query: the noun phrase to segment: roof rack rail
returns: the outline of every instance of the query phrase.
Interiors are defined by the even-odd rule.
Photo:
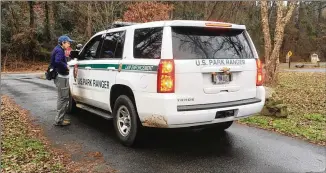
[[[115,22],[114,22],[110,25],[109,25],[107,29],[117,28],[127,26],[138,24],[140,23],[130,22],[125,22],[117,21]]]

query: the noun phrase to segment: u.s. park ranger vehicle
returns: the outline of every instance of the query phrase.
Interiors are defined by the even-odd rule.
[[[244,25],[206,21],[173,20],[144,23],[116,23],[106,30],[97,33],[82,47],[78,53],[72,51],[70,64],[70,101],[69,111],[73,111],[76,107],[84,109],[109,119],[113,119],[114,128],[118,137],[124,145],[131,146],[140,135],[140,131],[143,126],[160,128],[207,127],[215,131],[227,129],[234,121],[260,112],[265,102],[265,90],[263,86],[262,66],[254,45]]]

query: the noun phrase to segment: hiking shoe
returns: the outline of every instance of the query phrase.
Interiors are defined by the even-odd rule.
[[[70,125],[70,121],[68,120],[64,120],[64,121],[60,123],[56,123],[53,125],[58,126],[65,126]]]

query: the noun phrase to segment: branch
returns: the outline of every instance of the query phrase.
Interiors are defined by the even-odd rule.
[[[274,33],[274,50],[276,45],[277,45],[277,41],[279,40],[281,29],[283,25],[282,26],[283,12],[283,1],[277,1],[276,3],[277,9],[276,14],[277,12],[276,25]]]
[[[283,16],[283,1],[278,1],[276,2],[277,8],[277,14],[276,25],[282,24],[281,23]]]
[[[206,20],[209,20],[211,18],[216,7],[218,2],[216,1],[211,11],[209,16],[208,16]]]
[[[271,61],[274,62],[279,58],[279,51],[283,41],[284,37],[284,30],[285,26],[288,22],[291,17],[293,12],[296,5],[295,2],[291,2],[289,5],[289,9],[287,12],[286,16],[282,18],[281,14],[280,16],[281,18],[279,22],[281,23],[276,23],[275,36],[274,41],[275,39],[274,48],[271,57],[272,57]],[[277,3],[278,7],[278,14],[280,10],[281,12],[282,10],[282,2],[278,1]],[[279,13],[278,16],[279,18]]]
[[[287,12],[286,16],[282,19],[282,23],[283,27],[287,24],[291,17],[294,10],[296,6],[296,3],[294,2],[290,2],[289,6],[289,10]]]

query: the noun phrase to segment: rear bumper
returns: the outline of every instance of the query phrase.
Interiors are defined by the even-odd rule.
[[[181,106],[177,106],[177,100],[174,94],[141,93],[135,93],[136,103],[137,108],[140,120],[144,126],[166,128],[175,128],[197,126],[212,124],[229,121],[233,121],[239,119],[250,116],[254,114],[259,113],[262,109],[265,103],[265,90],[263,86],[259,86],[261,87],[257,87],[256,94],[256,98],[223,103],[206,104],[202,105]],[[221,118],[215,118],[217,111],[224,111],[226,110],[235,110],[235,115],[231,117]]]
[[[257,98],[253,98],[249,99],[241,100],[228,102],[218,103],[207,104],[195,105],[185,105],[177,106],[177,111],[193,111],[204,110],[211,109],[226,108],[230,107],[246,105],[251,104],[257,103],[261,102],[261,100]]]

